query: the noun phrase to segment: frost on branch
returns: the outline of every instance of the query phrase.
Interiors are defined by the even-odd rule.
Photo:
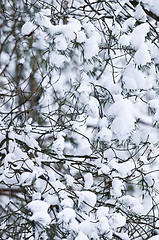
[[[152,0],[132,1],[92,1],[86,0],[10,1],[2,0],[0,4],[0,133],[0,235],[1,239],[56,240],[79,240],[120,239],[124,240],[157,239],[159,234],[158,226],[159,186],[159,135],[158,131],[159,123],[159,114],[158,97],[159,79],[158,72],[159,68],[158,21],[158,3]]]

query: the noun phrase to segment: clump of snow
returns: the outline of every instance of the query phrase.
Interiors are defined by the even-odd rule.
[[[131,35],[131,39],[130,41],[132,45],[135,49],[139,49],[140,46],[145,42],[145,38],[147,34],[149,31],[149,24],[147,23],[143,23],[141,24],[134,29]]]
[[[31,221],[34,221],[39,223],[43,225],[44,226],[49,225],[51,221],[51,217],[49,216],[48,211],[49,206],[46,202],[39,200],[35,200],[28,203],[27,208],[30,209],[33,214],[30,218]]]
[[[151,240],[159,240],[159,236],[157,235],[155,236],[154,236],[148,239]]]
[[[85,30],[86,34],[88,37],[89,38],[94,37],[99,45],[100,41],[101,43],[101,36],[100,35],[96,30],[93,24],[89,22],[82,25],[84,26],[82,26]]]
[[[23,185],[24,186],[28,186],[26,185],[30,186],[36,178],[36,173],[34,172],[24,172],[20,175],[19,182],[19,183]]]
[[[101,141],[106,142],[110,142],[112,138],[112,134],[111,130],[106,127],[102,127],[100,131],[95,135],[95,139],[99,139]]]
[[[99,115],[99,104],[97,99],[91,96],[89,101],[86,103],[86,108],[85,106],[88,116],[91,116],[93,118],[97,118]]]
[[[73,231],[77,233],[78,231],[79,233],[79,222],[74,218],[73,217],[69,223],[68,229],[72,232]]]
[[[74,210],[70,208],[67,207],[65,208],[59,213],[58,214],[59,221],[62,222],[64,221],[65,223],[69,223],[72,219],[76,217],[76,214]]]
[[[115,158],[113,159],[112,159],[108,165],[111,168],[116,170],[118,172],[114,172],[113,175],[115,177],[119,176],[124,177],[128,176],[130,173],[131,175],[131,173],[135,166],[133,161],[131,160],[125,162],[119,163],[118,162]]]
[[[15,135],[16,139],[21,140],[19,141],[23,141],[30,147],[32,148],[30,149],[35,148],[40,149],[39,145],[33,134],[31,136],[30,132],[31,128],[30,127],[28,128],[29,132],[27,132],[27,135],[24,131],[21,135],[17,134]],[[26,126],[28,126],[27,124]]]
[[[50,21],[51,11],[51,9],[42,9],[40,12],[35,14],[35,20],[37,21],[38,25],[39,25],[46,28],[51,28],[52,26],[52,25]]]
[[[81,29],[81,25],[80,21],[74,18],[70,18],[68,23],[67,25],[63,25],[62,31],[64,35],[69,42],[74,39],[75,39]]]
[[[38,200],[42,199],[41,198],[41,193],[39,192],[37,192],[32,195],[32,199],[33,201]]]
[[[16,158],[15,154],[11,153],[8,153],[5,157],[2,162],[3,163],[5,168],[8,168],[8,164],[9,162],[13,162],[17,159]]]
[[[96,200],[96,194],[90,191],[80,191],[82,192],[77,191],[75,192],[78,197],[78,205],[81,210],[85,212],[87,212],[91,211],[94,206],[95,206],[97,198]]]
[[[68,186],[72,186],[75,181],[75,179],[70,175],[66,174],[65,177],[66,181]]]
[[[85,189],[90,189],[92,187],[93,183],[93,177],[91,173],[86,173],[84,176],[85,185],[84,186]]]
[[[157,15],[155,16],[159,16],[159,2],[154,0],[150,1],[152,0],[148,1],[148,3],[150,6],[149,7],[150,11],[151,11],[155,14]],[[146,1],[147,4],[147,1],[148,0],[144,0],[144,3]]]
[[[31,22],[26,22],[22,27],[21,31],[22,35],[28,35],[33,32],[36,28],[36,26]]]
[[[64,209],[67,208],[73,208],[74,203],[72,199],[68,198],[65,198],[65,199],[61,201],[61,205]],[[63,210],[61,213],[63,216],[63,212],[62,214]]]
[[[65,146],[64,141],[65,143],[64,136],[65,136],[64,132],[60,132],[57,134],[57,138],[53,143],[52,149],[54,150],[59,157],[63,157],[63,151]]]
[[[90,23],[85,23],[83,26],[84,29],[86,34],[87,38],[84,43],[84,56],[86,60],[90,59],[94,56],[98,54],[99,50],[99,45],[101,41],[101,37],[99,33],[96,30],[92,23],[88,22]],[[90,50],[91,48],[91,52]]]
[[[85,40],[84,49],[84,56],[86,60],[87,58],[87,60],[92,58],[93,56],[97,55],[99,51],[99,47],[95,37],[91,37],[91,38]],[[90,50],[91,48],[91,52]]]
[[[107,174],[105,175],[109,174],[110,170],[110,169],[106,164],[102,164],[101,163],[100,168],[98,171],[99,174]]]
[[[61,207],[62,205],[65,209],[65,207],[72,208],[73,208],[74,203],[72,199],[68,198],[65,198],[65,199],[61,201]]]
[[[115,233],[120,239],[125,240],[130,240],[130,239],[127,233],[121,233],[115,232]]]
[[[94,135],[96,136],[93,138],[98,139],[101,141],[106,142],[110,142],[112,138],[112,133],[110,129],[108,127],[108,121],[106,117],[101,118],[103,119],[99,119],[98,124],[99,128],[100,126],[100,131],[96,134]]]
[[[68,46],[64,36],[60,35],[61,36],[57,36],[54,41],[56,45],[56,49],[59,50],[63,50],[63,51],[67,49]]]
[[[107,217],[103,216],[102,216],[99,218],[98,227],[100,231],[100,233],[103,233],[101,234],[106,233],[110,231],[110,227],[109,222]]]
[[[138,69],[134,68],[135,67],[131,64],[126,67],[126,68],[123,72],[122,80],[124,85],[124,89],[125,88],[129,90],[131,89],[133,90],[140,89],[140,88],[144,89],[146,84],[146,80],[143,75]],[[142,59],[142,55],[143,56],[141,53],[140,59]]]
[[[136,198],[129,195],[127,196],[122,196],[119,200],[124,206],[125,207],[130,211],[131,211],[137,214],[141,214],[143,211],[143,206],[140,202],[139,199]]]
[[[34,168],[34,164],[32,160],[28,159],[25,161],[25,168],[29,168],[29,170],[33,170]]]
[[[77,42],[80,43],[84,42],[86,40],[86,36],[84,32],[85,31],[79,31],[76,39]]]
[[[122,215],[119,213],[115,213],[110,217],[109,221],[109,225],[110,223],[111,228],[116,229],[116,228],[124,226],[126,222],[126,218]]]
[[[100,118],[98,122],[99,127],[102,127],[100,128],[104,127],[108,127],[108,121],[106,117],[102,117],[104,118]]]
[[[136,10],[134,15],[137,20],[144,22],[146,22],[147,18],[147,16],[140,4],[139,3],[136,7]]]
[[[121,32],[127,32],[128,30],[133,28],[135,23],[135,19],[132,17],[129,18],[125,21],[124,22],[122,25]]]
[[[116,178],[114,178],[112,182],[112,186],[115,198],[116,197],[120,197],[122,194],[123,187],[123,183],[120,179]]]
[[[67,24],[68,25],[64,25],[60,23],[58,24],[60,25],[52,25],[52,23],[50,27],[50,22],[48,25],[48,23],[45,19],[45,23],[43,23],[44,25],[48,27],[51,34],[54,35],[59,34],[63,34],[63,36],[67,39],[65,40],[69,43],[68,44],[73,40],[77,38],[75,37],[78,37],[78,34],[81,30],[81,25],[80,21],[74,18],[70,18]]]
[[[82,221],[79,225],[79,230],[85,234],[86,236],[90,238],[90,239],[94,237],[96,240],[97,236],[96,227],[95,223],[89,221],[89,220],[86,220]]]
[[[59,201],[59,200],[57,196],[51,195],[49,193],[49,196],[48,194],[46,198],[45,196],[45,202],[46,202],[50,205],[57,205],[58,207]]]
[[[134,56],[134,62],[138,65],[142,65],[140,66],[145,65],[147,64],[145,63],[150,63],[151,61],[151,57],[148,50],[146,46],[146,44],[141,44],[141,45],[137,51]]]
[[[50,55],[50,62],[54,67],[54,65],[58,67],[62,67],[62,66],[64,63],[66,59],[66,57],[65,56],[58,53],[54,51],[55,52],[51,52]]]
[[[76,240],[89,240],[86,235],[82,232],[79,232],[78,236],[74,239]]]
[[[109,210],[109,208],[107,207],[100,206],[99,208],[98,206],[97,215],[98,219],[99,218],[103,216],[108,216]]]
[[[135,128],[135,127],[134,108],[132,103],[130,100],[126,99],[120,99],[115,102],[115,103],[111,105],[107,112],[107,114],[113,117],[115,117],[111,125],[111,131],[115,134],[115,138],[118,138],[120,142],[121,141],[122,141],[129,137],[131,133]],[[122,109],[121,107],[122,105]]]
[[[122,46],[129,46],[130,44],[130,36],[125,34],[124,34],[120,37],[119,42],[119,44]]]
[[[91,94],[92,88],[90,82],[89,84],[90,79],[88,77],[84,72],[82,75],[82,80],[78,89],[78,92],[82,93],[82,92],[89,95],[90,92]],[[87,88],[87,92],[86,90]]]

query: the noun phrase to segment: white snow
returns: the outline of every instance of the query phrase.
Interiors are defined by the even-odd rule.
[[[159,79],[157,69],[159,58],[157,42],[158,23],[144,12],[142,7],[159,15],[159,1],[151,0],[141,0],[134,10],[123,4],[129,4],[130,0],[110,1],[101,10],[102,4],[89,0],[94,8],[99,7],[99,16],[87,5],[85,0],[71,1],[73,0],[62,1],[52,0],[53,9],[45,7],[35,14],[31,12],[32,17],[26,12],[24,18],[21,14],[21,19],[24,24],[20,30],[20,47],[21,57],[16,63],[14,54],[15,36],[5,35],[13,23],[3,26],[5,30],[1,42],[6,41],[7,52],[1,53],[2,71],[0,85],[3,91],[0,101],[1,112],[0,121],[0,139],[2,162],[0,169],[0,178],[2,186],[19,188],[19,185],[26,189],[33,201],[25,205],[33,214],[25,216],[35,223],[36,235],[35,239],[44,238],[42,233],[46,234],[45,228],[51,223],[65,231],[63,240],[113,239],[113,234],[124,240],[130,240],[127,231],[127,213],[134,217],[132,223],[132,230],[136,215],[144,214],[148,217],[155,201],[156,207],[159,202],[157,191],[159,187],[159,176],[158,167],[159,163],[158,150],[158,140],[159,104],[158,91]],[[36,119],[28,119],[32,112],[30,112],[30,104],[27,100],[31,89],[29,80],[32,72],[36,81],[43,89],[38,105],[34,107],[45,122],[40,125]],[[7,74],[15,77],[16,64],[23,67],[17,90]],[[18,106],[20,98],[14,96],[19,93],[26,95],[25,106]],[[4,209],[10,198],[0,196]],[[130,190],[126,183],[131,182],[134,177],[134,191]],[[111,15],[115,14],[117,18],[109,19],[105,16],[111,8]],[[20,108],[24,115],[24,123],[22,123],[18,112]],[[141,179],[151,192],[142,190]],[[40,147],[49,148],[49,152],[45,153]],[[37,61],[31,68],[33,55]],[[69,7],[65,9],[60,7],[68,2]],[[115,21],[120,15],[122,19],[121,23]],[[158,236],[152,236],[152,240],[159,239]],[[26,39],[32,34],[35,38]],[[38,226],[43,225],[42,232]],[[74,11],[73,6],[80,8]],[[57,19],[53,19],[53,15],[57,15]],[[62,121],[58,120],[61,113]],[[66,21],[60,16],[66,16]],[[39,92],[32,94],[36,97]],[[61,234],[53,238],[60,238]],[[159,223],[155,222],[156,229]],[[105,59],[109,60],[107,66]],[[22,210],[18,208],[18,214]],[[126,15],[122,18],[124,11]],[[9,131],[8,136],[5,131]]]
[[[78,236],[74,239],[76,240],[89,240],[86,235],[82,232],[79,232]]]
[[[120,239],[125,240],[130,240],[130,239],[127,233],[123,233],[115,232],[116,235],[119,236]]]
[[[32,183],[36,178],[36,174],[34,172],[30,173],[32,172],[23,172],[20,176],[20,180],[19,178],[20,184],[22,184],[24,186],[29,185],[33,184]]]
[[[70,175],[66,174],[65,177],[66,181],[68,186],[72,186],[75,181],[75,179]]]
[[[53,66],[54,65],[58,67],[62,67],[63,64],[66,59],[67,58],[63,55],[59,54],[58,53],[54,51],[55,52],[51,52],[50,55],[50,62]]]
[[[59,50],[63,50],[63,51],[67,49],[68,45],[64,36],[60,35],[56,37],[54,41],[56,45],[56,49]]]
[[[88,102],[86,102],[86,106],[85,108],[89,117],[90,116],[93,118],[97,118],[99,115],[99,107],[98,109],[99,105],[98,100],[95,98],[91,96]]]
[[[102,127],[100,128],[104,127],[108,127],[108,121],[106,117],[102,117],[104,118],[100,118],[98,122],[99,127]]]
[[[117,170],[117,172],[114,172],[113,175],[115,177],[119,176],[124,177],[125,177],[130,174],[131,174],[131,172],[134,168],[135,166],[133,161],[131,160],[125,162],[119,163],[118,162],[115,158],[113,159],[112,159],[108,165],[111,168]]]
[[[59,212],[57,216],[58,216],[60,222],[63,221],[66,223],[69,223],[70,220],[76,217],[76,215],[75,211],[71,208],[65,207],[67,208],[63,209],[60,213]]]
[[[110,169],[106,164],[102,164],[101,163],[100,168],[98,171],[99,174],[107,174],[105,175],[109,174],[110,170]]]
[[[152,109],[156,111],[155,112],[153,116],[152,117],[153,121],[158,121],[159,119],[159,108],[158,101],[159,99],[157,98],[155,99],[153,99],[149,101],[149,104]]]
[[[74,218],[72,218],[69,223],[69,229],[72,233],[72,231],[77,232],[79,232],[79,225],[78,221]]]
[[[109,208],[107,207],[100,206],[99,208],[98,206],[97,215],[98,219],[99,218],[103,216],[106,216],[104,217],[108,216]]]
[[[110,223],[111,228],[116,229],[116,228],[124,226],[126,222],[126,218],[122,215],[119,213],[115,213],[110,217],[109,221],[109,225]]]
[[[45,202],[40,200],[36,200],[34,201],[30,201],[32,202],[28,203],[27,208],[30,209],[33,214],[30,218],[31,222],[32,221],[38,222],[45,226],[49,224],[50,224],[51,220],[51,218],[48,213],[47,210],[48,212],[49,205]]]
[[[79,230],[84,233],[87,237],[92,238],[94,237],[96,239],[97,236],[96,231],[96,227],[94,223],[89,221],[90,220],[86,220],[82,221],[79,225]]]
[[[130,44],[130,36],[125,34],[124,34],[120,37],[119,42],[119,44],[122,46],[129,46]]]
[[[65,198],[65,199],[61,201],[61,207],[62,205],[65,209],[66,207],[69,208],[73,208],[74,203],[72,199],[68,198]]]
[[[140,4],[139,3],[136,7],[136,10],[134,15],[137,20],[144,22],[146,22],[147,18],[147,16]]]
[[[154,236],[148,239],[151,240],[159,240],[159,235],[155,235],[157,236]]]
[[[26,22],[22,27],[21,31],[22,35],[28,35],[36,29],[36,26],[31,22]]]
[[[64,142],[65,142],[64,138],[65,134],[63,132],[59,132],[57,135],[57,138],[53,143],[52,149],[56,152],[59,157],[63,157],[63,151],[65,146]]]
[[[109,232],[110,231],[110,227],[109,222],[107,217],[103,216],[102,215],[99,219],[98,227],[101,233]]]
[[[68,25],[63,25],[61,24],[57,25],[53,25],[49,26],[49,30],[52,35],[55,35],[60,33],[63,34],[69,44],[71,40],[75,39],[78,35],[78,34],[81,29],[81,25],[80,21],[74,18],[70,18],[67,24]],[[48,23],[45,24],[48,25]]]
[[[132,102],[127,99],[122,99],[117,101],[112,105],[111,105],[107,112],[108,115],[115,116],[115,117],[111,125],[111,131],[116,135],[114,136],[120,140],[118,141],[122,141],[129,137],[131,133],[135,128],[134,109]]]
[[[148,0],[149,5],[150,3],[150,9],[149,7],[150,11],[151,11],[155,14],[157,15],[155,16],[159,16],[159,2],[155,0],[152,0],[152,3],[151,1],[149,2]],[[146,1],[147,3],[147,0],[144,0],[144,3]]]
[[[95,37],[91,37],[91,38],[85,40],[84,49],[84,56],[86,60],[91,59],[92,57],[97,55],[99,51],[99,48],[98,43]],[[90,50],[91,48],[91,52]]]
[[[84,176],[85,185],[84,186],[85,189],[90,189],[92,187],[93,183],[93,175],[90,173],[86,173]]]
[[[90,191],[75,191],[75,192],[79,198],[78,199],[78,205],[81,210],[85,212],[91,211],[94,206],[95,206],[97,198],[95,193]]]
[[[127,196],[123,196],[118,200],[125,206],[123,207],[127,207],[129,211],[131,211],[135,213],[140,214],[143,212],[143,206],[140,202],[139,199],[136,198],[129,195]]]
[[[87,37],[90,38],[94,37],[94,40],[99,44],[101,41],[101,36],[100,35],[96,30],[93,24],[89,22],[84,24],[82,25],[84,26],[82,26],[85,30]]]
[[[149,24],[147,23],[143,23],[141,24],[134,29],[131,35],[131,39],[130,41],[133,47],[137,50],[138,50],[141,45],[145,42],[145,38],[146,36],[149,31]]]
[[[51,14],[51,10],[49,9],[42,9],[41,12],[36,13],[35,15],[35,19],[39,25],[43,27],[50,28],[52,27],[52,25],[50,21],[50,17],[49,17]]]
[[[77,35],[78,37],[78,33],[81,29],[81,25],[80,21],[74,18],[70,18],[68,23],[67,25],[63,25],[62,31],[67,40],[70,41],[76,38]]]
[[[151,57],[148,50],[146,46],[146,44],[141,44],[141,45],[137,51],[134,56],[134,62],[138,65],[146,65],[146,63],[151,63]]]
[[[132,17],[128,18],[122,25],[121,32],[126,32],[130,29],[128,28],[133,28],[135,23],[135,19]]]
[[[99,139],[101,141],[110,143],[108,142],[110,142],[112,138],[112,134],[111,130],[106,127],[102,127],[100,131],[95,135],[95,139]]]
[[[141,72],[131,64],[126,67],[126,68],[123,72],[123,76],[122,80],[124,84],[124,87],[129,90],[129,89],[133,89],[133,90],[142,88],[143,89],[145,88],[146,80]],[[143,54],[142,53],[139,57],[139,60],[140,58],[142,62],[142,58]]]
[[[122,180],[118,179],[119,178],[114,178],[112,182],[112,186],[115,198],[116,197],[120,197],[122,194],[123,187],[123,183]]]
[[[76,41],[79,43],[81,43],[85,41],[86,40],[86,36],[84,32],[83,31],[79,31],[77,35]]]

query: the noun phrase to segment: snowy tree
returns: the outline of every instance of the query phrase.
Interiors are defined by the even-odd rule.
[[[159,127],[159,34],[159,2],[154,0],[143,0],[139,1],[123,0],[100,1],[82,0],[1,0],[0,5],[0,179],[0,236],[1,240],[27,239],[84,240],[115,239],[119,240],[146,239],[159,239]]]

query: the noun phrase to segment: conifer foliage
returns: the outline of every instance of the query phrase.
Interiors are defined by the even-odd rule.
[[[0,239],[5,240],[27,239],[32,240],[108,240],[159,239],[159,98],[159,2],[154,0],[109,0],[0,0],[0,7]]]

